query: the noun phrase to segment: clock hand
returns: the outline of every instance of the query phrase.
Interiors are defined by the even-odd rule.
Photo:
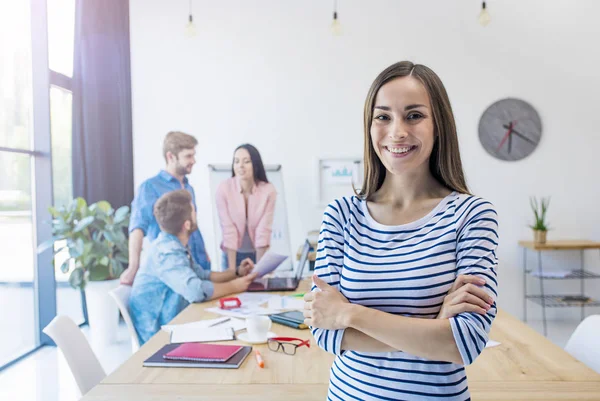
[[[519,132],[513,129],[512,132],[512,133],[526,141],[530,143],[535,145],[536,143],[532,140]],[[509,126],[504,125],[503,127],[505,128],[509,128]]]
[[[509,138],[513,130],[513,124],[512,120],[508,126],[504,125],[503,126],[503,127],[508,129],[507,133],[505,135],[499,145],[497,149],[498,152],[507,139],[508,138]]]
[[[512,134],[508,136],[508,151],[509,155],[511,153],[512,143]],[[515,131],[511,132],[514,133],[514,132]]]

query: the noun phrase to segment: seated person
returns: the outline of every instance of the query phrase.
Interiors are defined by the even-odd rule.
[[[191,233],[197,229],[195,210],[192,203],[192,195],[186,190],[177,190],[161,195],[154,207],[154,215],[160,227],[161,231],[158,236],[151,244],[147,258],[141,266],[135,277],[130,298],[130,309],[132,320],[142,344],[160,330],[161,326],[168,323],[191,302],[201,302],[221,297],[226,295],[245,291],[257,274],[248,274],[253,267],[252,261],[244,260],[240,266],[221,272],[212,272],[202,269],[191,257],[188,244]]]
[[[274,185],[268,182],[264,166],[258,150],[250,144],[244,144],[235,149],[232,166],[232,177],[221,183],[217,190],[216,199],[216,204],[222,230],[223,269],[233,268],[246,258],[250,258],[254,262],[260,260],[270,245],[275,204],[277,194]]]

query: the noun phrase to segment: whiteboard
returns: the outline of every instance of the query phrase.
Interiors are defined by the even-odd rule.
[[[283,183],[282,169],[281,165],[265,165],[267,179],[275,186],[277,194],[273,223],[270,250],[280,254],[290,256],[276,269],[280,271],[293,270],[293,256],[291,250],[291,244],[288,225],[285,195]],[[232,177],[230,164],[208,164],[211,195],[211,203],[213,218],[213,224],[215,237],[215,253],[218,259],[217,270],[220,270],[222,265],[222,251],[220,248],[222,237],[221,227],[216,206],[216,191],[221,182]]]

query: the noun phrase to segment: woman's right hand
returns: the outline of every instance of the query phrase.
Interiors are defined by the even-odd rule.
[[[257,273],[251,273],[247,275],[242,277],[240,277],[235,279],[230,282],[232,286],[232,291],[233,293],[237,293],[246,291],[249,286],[252,282],[257,276]]]
[[[482,287],[485,283],[485,279],[472,275],[459,275],[444,299],[442,307],[437,317],[439,319],[447,319],[455,316],[460,313],[467,312],[473,312],[485,315],[490,308],[493,300]]]

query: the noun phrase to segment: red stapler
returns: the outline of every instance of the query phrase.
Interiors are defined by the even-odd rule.
[[[228,298],[222,298],[219,300],[221,309],[230,309],[239,308],[241,305],[241,301],[236,297],[230,297]]]

